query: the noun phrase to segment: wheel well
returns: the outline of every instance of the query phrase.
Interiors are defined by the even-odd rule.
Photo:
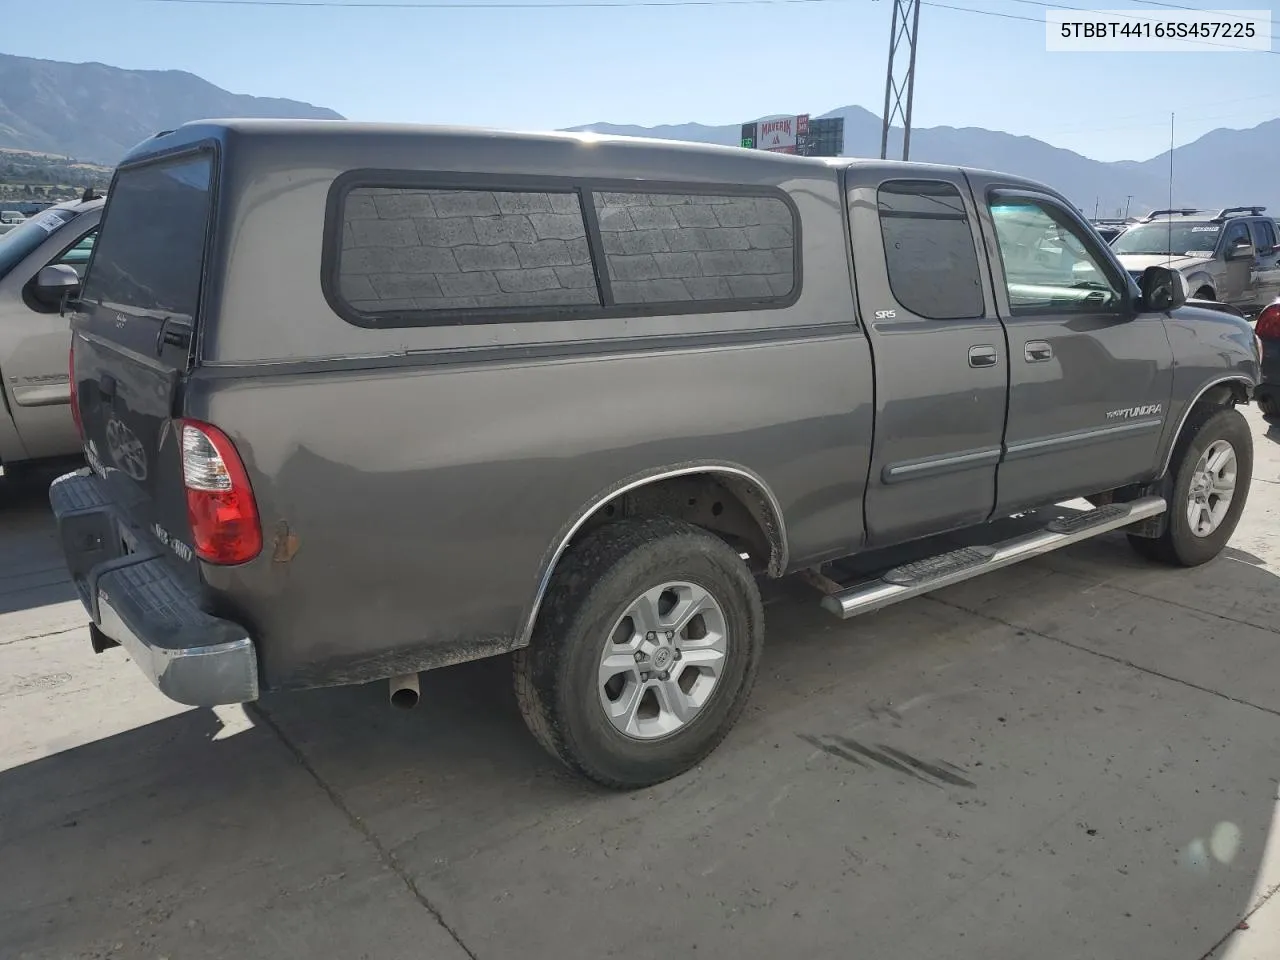
[[[1178,426],[1177,432],[1171,439],[1162,470],[1162,476],[1167,473],[1175,453],[1186,432],[1187,425],[1194,422],[1198,413],[1233,407],[1237,404],[1249,402],[1249,393],[1245,383],[1239,380],[1232,379],[1216,383],[1205,389],[1193,402],[1187,410]]]
[[[780,516],[771,498],[756,482],[737,475],[709,471],[662,478],[627,491],[599,505],[571,539],[571,544],[602,524],[625,517],[664,516],[685,520],[713,533],[747,556],[748,567],[754,572],[780,576],[787,561]]]
[[[1202,408],[1207,407],[1218,408],[1234,406],[1236,403],[1248,403],[1248,393],[1243,383],[1239,381],[1229,381],[1222,383],[1216,384],[1208,389],[1198,397],[1193,406]]]

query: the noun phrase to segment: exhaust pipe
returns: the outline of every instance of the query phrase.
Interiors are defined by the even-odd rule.
[[[417,705],[420,699],[419,678],[417,672],[391,678],[389,682],[389,700],[391,705],[403,709],[411,709]]]

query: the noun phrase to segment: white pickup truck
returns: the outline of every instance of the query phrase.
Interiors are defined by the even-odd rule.
[[[101,198],[63,202],[28,218],[0,237],[0,476],[32,463],[81,456],[81,446],[70,408],[70,385],[68,369],[69,321],[61,309],[64,295],[77,293],[97,232],[104,202]]]

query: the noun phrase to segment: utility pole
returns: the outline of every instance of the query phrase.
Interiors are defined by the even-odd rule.
[[[881,159],[887,159],[889,134],[895,118],[901,120],[904,131],[902,157],[904,161],[909,159],[915,66],[920,8],[919,0],[893,0],[894,5],[891,24],[891,31],[886,80],[882,130]],[[905,59],[905,72],[900,68]]]
[[[1126,199],[1126,203],[1124,212],[1124,216],[1126,219],[1129,217],[1130,209],[1130,203],[1132,199],[1132,195],[1127,195]]]

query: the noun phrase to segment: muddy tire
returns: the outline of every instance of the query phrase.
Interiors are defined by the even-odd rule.
[[[1129,539],[1135,550],[1147,559],[1172,565],[1189,567],[1205,563],[1220,554],[1234,532],[1248,496],[1252,476],[1253,452],[1252,434],[1248,422],[1235,409],[1207,409],[1193,413],[1177,443],[1170,467],[1174,474],[1171,500],[1164,532],[1159,538],[1143,538],[1130,534]]]
[[[723,541],[686,522],[665,518],[638,518],[611,523],[587,535],[561,558],[552,579],[529,646],[513,657],[516,698],[529,729],[542,746],[575,772],[613,789],[633,789],[658,783],[693,768],[723,740],[743,710],[756,676],[763,643],[763,609],[756,583],[740,556]]]

